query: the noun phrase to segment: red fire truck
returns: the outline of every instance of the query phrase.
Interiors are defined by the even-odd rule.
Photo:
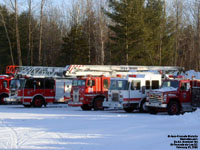
[[[7,66],[6,69],[6,74],[8,75],[0,75],[0,104],[4,104],[5,103],[4,99],[9,96],[10,84],[11,80],[13,79],[13,75],[16,71],[16,68],[19,66],[15,66],[9,65],[11,66]]]
[[[36,66],[38,67],[26,66],[19,66],[16,75],[21,77],[20,78],[16,78],[11,81],[11,86],[10,95],[8,98],[4,98],[6,102],[18,103],[22,103],[25,107],[35,106],[33,107],[40,107],[44,106],[49,103],[66,102],[70,99],[70,93],[72,84],[72,80],[68,78],[64,78],[63,75],[63,71],[66,69],[63,67],[42,67]]]
[[[169,115],[176,115],[181,113],[194,111],[199,105],[200,107],[200,81],[196,80],[183,79],[183,78],[179,76],[179,77],[173,79],[169,79],[163,82],[161,89],[150,92],[147,98],[146,106],[148,107],[150,113],[156,114],[157,112],[164,111],[168,112]]]
[[[170,67],[148,66],[122,66],[96,65],[85,65],[77,66],[71,65],[66,73],[66,75],[80,75],[78,76],[85,75],[91,75],[87,77],[84,77],[73,80],[73,84],[71,94],[71,101],[69,101],[68,105],[71,106],[79,106],[84,110],[90,110],[94,107],[94,110],[102,110],[104,109],[102,105],[105,97],[107,100],[108,94],[108,88],[109,88],[112,77],[117,77],[117,75],[123,75],[132,74],[132,70],[141,72],[142,71],[156,70],[157,71],[177,71],[183,68],[175,67]]]
[[[67,104],[70,106],[82,106],[80,107],[84,110],[91,110],[93,107],[94,109],[95,110],[103,110],[102,103],[105,97],[107,97],[107,93],[110,82],[110,77],[103,77],[105,76],[99,77],[94,77],[90,76],[92,77],[84,77],[76,79],[73,80],[71,93],[72,101],[71,101]]]

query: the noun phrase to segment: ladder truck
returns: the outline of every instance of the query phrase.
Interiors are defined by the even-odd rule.
[[[72,82],[71,78],[67,78],[63,76],[63,72],[65,71],[65,67],[52,67],[30,66],[18,66],[15,72],[15,77],[11,82],[10,88],[11,88],[8,98],[5,98],[5,101],[9,103],[21,103],[26,107],[40,107],[45,106],[49,103],[63,103],[70,99],[70,94],[72,83]]]
[[[144,73],[150,71],[157,71],[161,72],[165,74],[169,72],[181,71],[184,69],[180,67],[174,67],[168,66],[164,67],[160,66],[126,66],[120,65],[122,66],[110,65],[69,65],[65,72],[65,76],[75,76],[80,78],[78,78],[73,80],[71,94],[71,99],[68,104],[70,106],[77,107],[81,107],[83,111],[84,110],[92,110],[90,109],[99,110],[103,110],[104,108],[102,104],[103,104],[103,100],[108,98],[108,90],[110,86],[110,84],[114,78],[125,75],[130,75],[134,73],[132,72],[142,72]]]
[[[17,66],[9,65],[11,66],[7,66],[6,69],[6,75],[0,75],[0,104],[5,104],[5,98],[9,96],[10,87],[10,83],[13,78],[14,73],[15,74]]]

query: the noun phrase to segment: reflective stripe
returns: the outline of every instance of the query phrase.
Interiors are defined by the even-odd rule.
[[[43,97],[46,99],[54,99],[56,97]],[[23,97],[21,98],[28,99],[32,99],[34,97]]]

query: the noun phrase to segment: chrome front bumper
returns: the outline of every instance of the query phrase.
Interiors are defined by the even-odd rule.
[[[8,97],[4,98],[4,101],[8,103],[17,103],[21,102],[21,98],[20,97],[10,96],[12,97]]]
[[[147,102],[145,104],[146,107],[150,107],[163,108],[167,108],[167,104],[163,104],[159,102],[153,102],[155,103]]]
[[[103,103],[103,107],[107,108],[116,109],[122,109],[123,107],[121,103],[119,102],[108,101],[104,101]]]

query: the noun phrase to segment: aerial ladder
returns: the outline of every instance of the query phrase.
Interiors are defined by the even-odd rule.
[[[7,66],[6,71],[7,74],[12,74],[16,76],[20,76],[25,77],[23,76],[30,77],[47,77],[58,78],[71,77],[88,76],[86,75],[98,76],[102,75],[109,76],[114,76],[118,74],[127,74],[127,72],[131,73],[132,72],[142,72],[157,71],[164,74],[166,73],[173,72],[181,72],[185,69],[183,67],[165,66],[138,66],[132,65],[128,66],[124,65],[68,65],[65,67],[54,67],[34,66],[15,66],[9,65],[11,66]]]
[[[132,65],[128,66],[124,65],[69,65],[65,67],[64,75],[67,77],[78,76],[84,76],[88,75],[97,76],[102,75],[109,76],[113,76],[119,74],[127,74],[133,72],[146,72],[153,71],[158,72],[164,74],[171,72],[176,72],[178,73],[184,71],[184,69],[183,67],[165,66],[136,66]]]

